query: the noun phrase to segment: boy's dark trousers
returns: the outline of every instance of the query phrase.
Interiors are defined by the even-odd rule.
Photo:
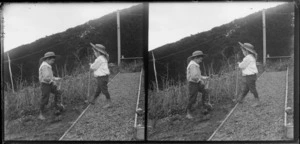
[[[206,89],[205,90],[205,85],[200,82],[198,83],[192,82],[188,82],[189,98],[187,107],[187,111],[190,112],[191,112],[192,107],[195,102],[196,102],[197,98],[198,91],[199,92],[203,93],[202,94],[202,106],[205,106],[205,102],[207,102],[208,98],[208,93]]]
[[[99,96],[101,92],[105,95],[107,100],[110,100],[110,95],[108,91],[108,85],[107,87],[108,83],[108,79],[109,81],[108,75],[104,76],[95,77],[97,78],[97,87],[94,97],[93,95],[93,100],[94,100]]]
[[[62,91],[58,90],[56,85],[53,84],[41,83],[41,88],[42,94],[40,108],[41,112],[44,113],[45,111],[45,106],[48,104],[49,100],[50,93],[53,93],[55,97],[54,98],[55,106],[56,110],[59,110],[59,105],[61,98]]]
[[[242,83],[242,90],[239,97],[238,97],[239,99],[237,100],[242,101],[250,90],[251,93],[253,93],[254,97],[258,99],[259,98],[258,95],[256,88],[256,82],[257,78],[256,74],[252,75],[243,76]]]

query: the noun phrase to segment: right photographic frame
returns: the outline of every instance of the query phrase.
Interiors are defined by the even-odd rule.
[[[293,135],[299,131],[298,126],[299,99],[294,97],[294,78],[295,63],[294,58],[298,58],[296,37],[298,28],[297,21],[297,2],[194,2],[192,3],[149,3],[148,71],[147,128],[146,135],[148,141],[290,141],[295,140],[299,137]]]

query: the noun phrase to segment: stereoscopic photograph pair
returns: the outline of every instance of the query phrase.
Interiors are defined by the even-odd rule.
[[[173,141],[171,142],[244,141],[273,142],[275,141],[290,142],[298,141],[299,123],[298,112],[299,108],[298,89],[293,86],[297,80],[299,41],[299,2],[235,2],[231,2],[147,2],[141,3],[137,2],[49,3],[1,3],[1,29],[2,101],[3,139],[5,143],[36,141],[81,141],[106,142],[110,141],[149,142]]]

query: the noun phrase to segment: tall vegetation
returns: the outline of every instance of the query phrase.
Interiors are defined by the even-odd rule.
[[[4,112],[5,120],[11,120],[30,115],[34,115],[38,114],[39,110],[39,105],[41,96],[40,83],[32,82],[25,85],[26,81],[20,81],[18,84],[18,88],[14,94],[9,85],[8,88],[4,93],[4,100],[5,108]],[[61,89],[63,92],[62,98],[63,104],[69,107],[73,107],[79,104],[83,104],[87,100],[91,98],[87,95],[92,96],[92,95],[96,89],[97,82],[92,73],[88,68],[88,65],[79,65],[69,74],[64,70],[61,71],[61,75],[58,75],[62,78],[61,83]],[[143,63],[141,61],[133,63],[125,63],[127,62],[122,63],[122,66],[117,66],[112,63],[109,64],[109,68],[111,73],[110,78],[114,77],[118,72],[136,72],[141,70]],[[51,93],[49,104],[48,102],[48,107],[52,107],[54,103],[54,98]]]
[[[163,88],[156,92],[156,88],[150,88],[148,91],[148,115],[150,119],[158,119],[176,114],[181,114],[185,113],[186,108],[188,101],[189,96],[188,95],[188,86],[186,81],[184,82],[177,80],[164,79],[163,82]],[[241,81],[236,79],[238,74],[239,79],[241,77],[241,73],[235,70],[235,65],[224,65],[221,70],[218,74],[213,73],[211,68],[209,69],[211,77],[208,81],[209,100],[212,105],[217,105],[225,101],[230,101],[235,98],[236,82],[240,83]],[[200,97],[199,96],[195,106],[200,105]],[[150,86],[155,87],[153,84]],[[200,96],[202,95],[199,93]]]

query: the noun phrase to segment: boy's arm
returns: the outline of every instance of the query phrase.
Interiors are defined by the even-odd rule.
[[[95,63],[90,64],[90,69],[95,70],[97,70],[101,65],[102,61],[97,58],[94,62]]]
[[[244,69],[249,65],[251,61],[250,57],[245,57],[241,63],[238,63],[239,67],[239,68]]]

